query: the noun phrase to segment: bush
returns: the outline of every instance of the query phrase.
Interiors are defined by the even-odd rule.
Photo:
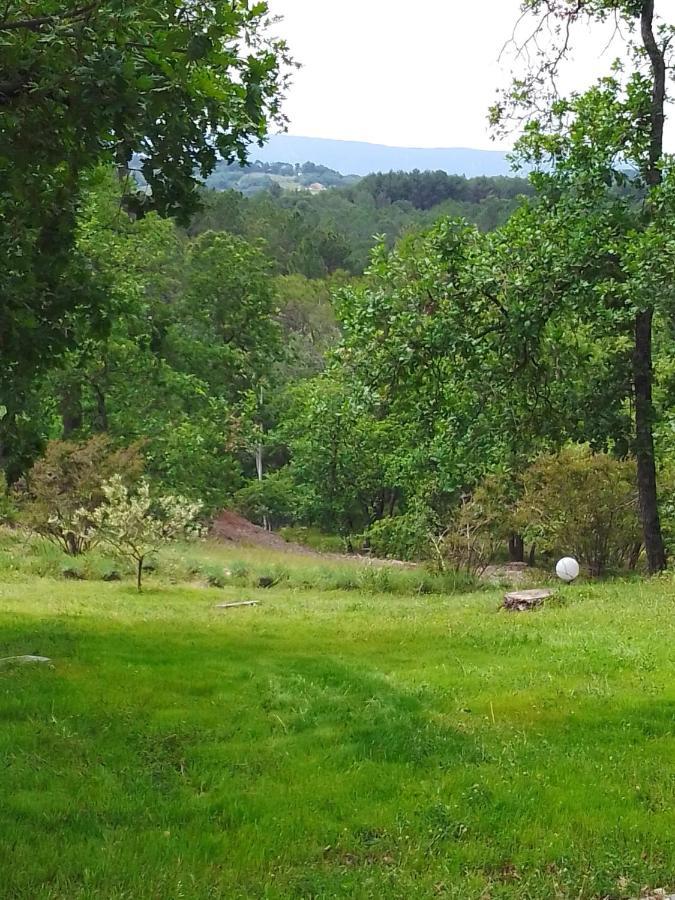
[[[436,561],[442,573],[449,569],[458,572],[463,572],[470,576],[476,576],[482,573],[495,558],[503,541],[503,529],[492,504],[487,502],[487,493],[477,490],[474,495],[463,498],[452,524],[438,538],[432,539]]]
[[[146,562],[147,558],[158,551],[165,544],[180,537],[192,537],[199,533],[194,524],[202,506],[179,496],[168,495],[154,499],[151,495],[149,483],[145,479],[141,481],[136,491],[130,492],[119,475],[115,475],[102,486],[105,501],[91,513],[90,517],[93,533],[109,545],[122,557],[132,560],[136,566],[138,592],[142,587],[142,572],[155,570],[157,566]]]
[[[96,539],[88,516],[104,501],[103,483],[114,475],[119,475],[125,484],[131,484],[138,479],[144,467],[139,444],[116,450],[107,436],[98,435],[85,442],[52,441],[47,445],[44,456],[35,463],[29,472],[24,485],[19,486],[15,494],[20,506],[20,520],[35,532],[49,539],[69,555],[76,556],[88,550]]]
[[[296,517],[297,497],[297,489],[288,471],[280,470],[266,476],[261,480],[251,481],[234,495],[234,505],[237,511],[256,524],[261,525],[266,521],[273,528],[292,523]]]
[[[407,560],[415,560],[428,559],[433,556],[433,536],[437,530],[434,513],[426,504],[418,503],[403,515],[381,519],[370,526],[365,535],[374,556]]]
[[[555,454],[543,454],[525,472],[523,478],[523,496],[517,507],[517,516],[526,534],[542,548],[563,555],[569,553],[588,566],[591,575],[600,575],[610,567],[635,566],[640,553],[642,537],[638,513],[634,460],[618,460],[604,453],[593,453],[587,445],[572,445]]]
[[[279,529],[280,535],[287,541],[304,545],[316,551],[324,553],[344,553],[349,547],[349,542],[358,540],[353,535],[348,539],[339,535],[325,533],[316,527],[308,526],[286,526]]]

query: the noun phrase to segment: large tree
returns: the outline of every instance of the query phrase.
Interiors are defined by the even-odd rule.
[[[541,168],[536,178],[545,203],[556,213],[569,249],[576,247],[577,255],[590,263],[589,248],[594,250],[593,272],[578,265],[579,280],[573,291],[579,301],[579,287],[585,287],[585,304],[615,316],[618,328],[625,328],[626,310],[632,316],[632,371],[638,489],[649,572],[657,572],[667,565],[659,517],[654,442],[652,334],[656,305],[672,299],[663,264],[673,258],[668,238],[673,222],[672,178],[663,146],[667,93],[668,50],[675,32],[672,27],[655,19],[655,0],[525,0],[522,5],[523,14],[536,16],[535,40],[544,34],[554,36],[550,50],[536,49],[536,66],[516,82],[494,110],[495,121],[525,116],[525,134],[519,145],[523,158]],[[627,50],[608,76],[584,94],[560,99],[556,89],[561,64],[570,53],[574,25],[612,21],[629,36]],[[599,232],[607,238],[603,245],[596,240]],[[599,231],[587,227],[593,217]]]
[[[186,218],[196,206],[198,177],[210,174],[219,157],[244,160],[249,143],[264,139],[270,120],[279,120],[287,58],[284,44],[270,36],[266,2],[251,4],[245,0],[104,0],[58,3],[53,0],[7,0],[0,13],[0,185],[0,249],[3,261],[0,273],[0,364],[5,379],[19,364],[25,371],[49,360],[73,337],[69,326],[75,311],[93,313],[103,305],[92,286],[85,261],[73,250],[82,175],[100,162],[115,163],[130,186],[128,206]],[[127,172],[132,164],[140,167],[148,189],[139,195]]]
[[[116,313],[109,303],[108,287],[75,244],[84,176],[100,162],[115,164],[127,188],[126,207],[135,214],[150,209],[184,219],[196,208],[198,176],[208,176],[219,158],[244,160],[249,143],[264,139],[270,121],[278,120],[288,61],[284,44],[270,35],[267,4],[235,0],[72,0],[6,0],[0,12],[0,265],[0,463],[15,455],[22,415],[19,398],[34,375],[83,337],[83,321],[103,332]],[[139,166],[148,189],[137,193],[129,168]]]

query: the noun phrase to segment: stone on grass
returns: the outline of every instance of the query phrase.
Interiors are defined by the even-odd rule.
[[[85,580],[85,577],[81,570],[72,566],[68,566],[63,568],[61,573],[63,578],[74,580]]]
[[[553,591],[549,589],[532,589],[528,590],[513,591],[504,595],[503,608],[510,611],[529,611],[540,607],[544,601],[553,595]]]
[[[24,664],[28,663],[41,664],[47,664],[51,662],[51,658],[35,655],[24,655],[20,656],[16,656],[4,658],[0,658],[0,667],[9,666],[15,664]]]
[[[115,570],[111,570],[102,575],[102,580],[105,582],[116,582],[121,580],[121,574]]]

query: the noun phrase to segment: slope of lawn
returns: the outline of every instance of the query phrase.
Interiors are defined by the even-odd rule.
[[[221,588],[170,583],[159,568],[140,597],[129,582],[75,581],[36,576],[11,566],[0,572],[0,657],[29,653],[51,656],[54,666],[0,667],[0,897],[5,898],[106,898],[429,898],[613,898],[637,896],[642,887],[675,887],[675,589],[671,580],[563,588],[563,602],[531,615],[498,613],[499,590],[456,595],[303,589],[281,583],[268,590],[229,584]],[[260,598],[260,607],[218,611],[216,602]],[[216,565],[220,551],[210,548],[207,563]]]

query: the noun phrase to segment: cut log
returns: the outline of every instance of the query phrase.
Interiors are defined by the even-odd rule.
[[[535,609],[541,606],[545,600],[552,596],[554,592],[549,589],[532,589],[528,590],[514,591],[504,595],[503,608],[510,611],[527,611]]]
[[[248,601],[239,601],[227,603],[217,604],[215,608],[222,609],[227,609],[239,607],[255,606],[259,606],[259,601],[255,600]]]

